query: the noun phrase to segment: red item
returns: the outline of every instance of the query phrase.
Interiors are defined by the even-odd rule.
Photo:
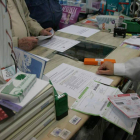
[[[113,63],[116,63],[116,60],[114,59],[103,59],[89,58],[85,58],[84,60],[84,64],[87,65],[97,65],[97,66],[102,64],[106,61],[109,61]]]
[[[0,121],[4,120],[4,119],[8,118],[8,115],[4,112],[6,111],[2,111],[4,110],[0,107]]]

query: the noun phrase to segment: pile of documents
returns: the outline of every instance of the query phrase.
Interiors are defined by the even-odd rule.
[[[131,38],[124,40],[124,42],[122,43],[132,45],[140,47],[140,37],[138,36],[132,36]]]
[[[48,82],[38,79],[37,79],[36,83],[33,86],[29,92],[21,102],[22,103],[12,103],[7,101],[1,100],[0,99],[0,104],[9,108],[15,113],[15,115],[9,118],[2,121],[0,121],[0,139],[3,140],[18,140],[20,139],[25,140],[30,139],[33,137],[39,137],[40,134],[45,131],[48,127],[54,123],[56,119],[55,110],[55,105],[53,89],[51,85],[50,86]]]
[[[100,76],[92,72],[87,71],[70,65],[63,63],[45,75],[51,80],[51,81],[57,91],[59,91],[63,93],[65,93],[65,92],[70,96],[76,99],[80,96],[81,93],[85,88],[86,87],[92,83],[92,81],[97,81],[103,83],[107,85],[110,85],[113,81],[114,80],[101,76]]]
[[[74,25],[71,25],[67,27],[60,30],[58,31],[65,33],[67,33],[80,36],[86,37],[90,37],[90,36],[95,34],[99,32],[101,30],[95,29],[93,29],[85,27],[78,26]]]
[[[63,52],[80,43],[80,41],[78,41],[70,39],[57,36],[52,36],[54,37],[49,40],[40,41],[39,44],[40,46],[45,47],[50,49],[55,50],[59,52]]]
[[[50,49],[55,50],[59,52],[63,52],[80,43],[80,41],[78,41],[62,37],[57,36],[53,36],[51,39],[47,40],[45,40],[39,41],[39,45],[43,47],[49,48]],[[90,37],[90,36],[95,34],[99,32],[101,30],[95,29],[94,29],[83,27],[78,26],[74,25],[70,25],[70,26],[64,28],[60,30],[59,31],[61,32],[70,34],[75,35],[86,37]]]
[[[123,113],[129,118],[139,118],[140,116],[140,97],[135,93],[131,94],[124,94],[113,96],[109,96],[108,98],[111,103]]]
[[[97,75],[94,73],[84,70],[75,67],[70,65],[66,64],[63,63],[45,75],[52,81],[52,82],[56,90],[60,91],[61,93],[65,92],[70,96],[76,99],[76,100],[70,109],[87,114],[96,116],[100,116],[105,119],[123,129],[127,132],[131,134],[133,134],[134,129],[136,125],[137,119],[138,118],[129,118],[117,108],[108,100],[108,96],[120,95],[124,94],[117,88],[109,86],[113,81],[114,80],[101,76]]]
[[[123,43],[119,46],[130,48],[131,49],[140,50],[140,47],[134,45],[130,45],[125,43]]]
[[[117,95],[121,95],[119,97],[120,97],[124,96],[118,88],[116,88],[108,86],[95,82],[92,83],[92,84],[86,87],[78,98],[72,106],[71,109],[87,114],[97,116],[99,116],[114,124],[119,127],[123,129],[127,132],[131,134],[133,134],[134,129],[137,121],[138,120],[134,118],[132,119],[128,117],[111,103],[108,99],[108,95],[112,100],[116,97],[118,97]],[[120,101],[116,99],[118,104],[120,104],[122,103],[121,99]],[[134,96],[133,96],[132,95],[133,99],[138,98]],[[131,104],[129,107],[132,108]],[[123,99],[122,99],[123,101],[125,100]]]

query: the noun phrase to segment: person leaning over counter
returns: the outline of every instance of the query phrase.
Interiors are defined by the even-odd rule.
[[[51,32],[52,28],[43,29],[37,21],[29,17],[29,13],[28,9],[24,0],[7,0],[7,4],[8,10],[10,14],[12,23],[12,29],[13,45],[14,47],[18,47],[23,50],[28,51],[32,50],[36,45],[37,47],[38,39],[33,36],[44,35],[51,35],[50,30]],[[32,38],[31,36],[32,34]]]
[[[96,73],[99,74],[104,75],[102,74],[109,75],[114,75],[123,76],[128,78],[132,80],[133,81],[135,81],[140,82],[140,57],[138,57],[136,58],[130,59],[128,62],[124,63],[116,63],[114,64],[110,62],[106,62],[101,65],[98,69]]]

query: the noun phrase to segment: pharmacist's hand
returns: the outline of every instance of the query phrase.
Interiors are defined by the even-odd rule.
[[[103,63],[98,69],[96,73],[96,74],[105,75],[114,75],[114,64],[110,62],[107,61]]]
[[[38,43],[38,39],[35,37],[24,37],[26,38],[19,39],[18,43],[18,47],[23,50],[28,51],[29,51],[36,47]]]
[[[44,29],[40,31],[40,35],[47,36],[48,34],[48,36],[53,34],[50,32],[52,29],[53,28],[46,28],[48,29]]]

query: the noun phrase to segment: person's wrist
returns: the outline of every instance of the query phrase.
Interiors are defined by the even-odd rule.
[[[39,35],[44,35],[44,32],[43,34],[44,30],[43,28],[39,33]]]
[[[112,65],[112,75],[114,75],[114,62]]]

